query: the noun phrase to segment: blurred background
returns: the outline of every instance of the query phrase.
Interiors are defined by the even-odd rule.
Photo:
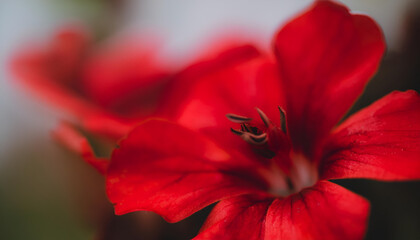
[[[118,217],[112,216],[112,206],[106,201],[102,177],[77,157],[52,140],[50,132],[57,124],[60,113],[17,86],[9,70],[10,57],[24,44],[47,41],[60,26],[71,24],[83,25],[101,38],[136,33],[154,33],[164,40],[162,52],[165,58],[178,59],[180,55],[187,59],[199,50],[200,43],[208,41],[214,34],[230,29],[256,33],[262,44],[268,46],[275,30],[312,1],[307,0],[286,0],[248,1],[222,0],[205,1],[138,0],[1,0],[0,5],[0,239],[190,239],[196,234],[210,208],[206,209],[179,223],[170,225],[151,213],[136,213]],[[365,93],[353,107],[352,112],[369,104],[393,90],[420,89],[420,2],[416,0],[343,0],[352,10],[365,13],[373,17],[382,26],[389,48],[378,73],[368,86]],[[420,182],[396,183],[385,183],[361,180],[335,181],[367,198],[373,203],[367,239],[420,239]]]

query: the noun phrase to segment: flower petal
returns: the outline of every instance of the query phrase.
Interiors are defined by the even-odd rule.
[[[197,90],[203,89],[202,84],[212,86],[209,91],[219,88],[214,84],[223,83],[222,81],[218,81],[215,77],[220,75],[230,69],[236,69],[234,67],[261,57],[260,51],[253,45],[241,43],[224,43],[222,42],[216,42],[216,47],[209,47],[213,49],[203,57],[200,58],[181,71],[175,76],[175,80],[166,86],[166,92],[161,101],[163,110],[166,116],[176,116],[180,114],[180,106],[187,105],[199,94],[201,93],[195,94]],[[214,83],[208,82],[212,80],[216,81]],[[218,93],[213,93],[217,96]],[[219,45],[223,47],[220,49]],[[210,94],[205,95],[209,96]]]
[[[420,97],[418,93],[414,91],[407,91],[405,92],[393,92],[352,116],[335,130],[327,143],[323,163],[321,166],[321,177],[325,179],[348,178],[369,178],[379,180],[411,180],[420,178]]]
[[[332,1],[316,1],[313,7],[284,26],[275,37],[275,50],[281,73],[281,79],[284,85],[287,102],[286,109],[291,136],[295,149],[302,151],[311,157],[317,143],[323,138],[345,113],[361,93],[365,85],[376,71],[384,51],[385,45],[383,36],[380,29],[372,19],[363,15],[351,14],[347,8]]]
[[[93,113],[85,115],[81,121],[81,126],[85,129],[91,133],[106,137],[112,139],[116,141],[127,135],[142,119],[129,119],[121,117],[117,117],[111,114],[103,113]]]
[[[333,239],[341,239],[345,240],[362,239],[365,233],[367,224],[367,219],[369,212],[369,202],[363,198],[333,183],[326,181],[322,181],[310,188],[305,189],[300,192],[285,199],[275,199],[267,211],[267,216],[265,220],[265,239],[320,239],[324,240]]]
[[[262,186],[258,185],[258,179],[229,167],[231,163],[240,162],[241,159],[232,159],[231,155],[203,136],[173,123],[160,120],[150,120],[135,128],[113,153],[106,179],[108,197],[115,205],[115,214],[122,214],[134,211],[143,210],[153,211],[163,216],[167,221],[174,222],[181,220],[210,204],[225,198],[251,192],[258,192]]]
[[[233,197],[222,201],[215,206],[205,223],[200,231],[199,235],[194,238],[194,240],[198,240],[223,239],[227,240],[231,239],[233,240],[238,239],[257,240],[264,239],[264,222],[268,208],[273,201],[273,198],[246,195],[246,196]]]
[[[222,201],[215,206],[195,240],[202,239],[253,239],[257,240],[286,239],[362,239],[366,229],[369,210],[369,204],[367,200],[331,182],[321,181],[314,186],[286,198],[275,198],[259,195],[249,195],[230,198]]]
[[[90,99],[103,108],[122,115],[138,115],[142,116],[149,115],[155,111],[159,94],[163,87],[169,79],[170,68],[158,60],[158,47],[153,37],[138,37],[117,40],[116,43],[103,47],[90,55],[84,67],[82,87],[84,91]]]
[[[101,158],[96,157],[94,152],[92,148],[87,139],[83,136],[71,125],[63,121],[55,130],[52,135],[62,144],[72,151],[79,154],[86,162],[96,169],[99,173],[104,174],[107,170],[109,163],[109,159]]]
[[[272,61],[264,57],[259,57],[235,65],[217,72],[212,73],[205,76],[200,79],[190,92],[180,109],[177,122],[189,128],[196,129],[213,128],[229,130],[232,127],[238,128],[238,124],[233,124],[226,118],[226,114],[231,113],[253,118],[260,120],[256,107],[261,109],[274,121],[280,118],[277,106],[282,104],[278,77],[276,69]]]

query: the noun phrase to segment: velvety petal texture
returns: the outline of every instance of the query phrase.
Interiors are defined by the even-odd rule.
[[[333,183],[326,181],[320,181],[315,186],[305,189],[298,193],[284,199],[278,199],[274,200],[267,212],[266,220],[262,223],[265,227],[265,234],[263,239],[267,240],[278,239],[319,239],[330,240],[339,239],[346,240],[363,239],[366,229],[369,210],[369,202],[365,199]]]
[[[302,151],[311,157],[316,146],[322,139],[347,111],[362,91],[367,82],[377,70],[385,48],[384,38],[379,28],[373,20],[367,16],[350,13],[346,7],[332,1],[321,1],[315,2],[310,9],[288,23],[279,31],[274,40],[274,45],[284,87],[287,100],[286,108],[290,132],[295,150]]]
[[[245,195],[245,196],[234,197],[224,200],[217,204],[210,214],[197,237],[193,240],[202,240],[221,239],[230,240],[238,239],[257,240],[264,239],[264,223],[268,209],[273,200],[273,199],[266,196]]]
[[[282,239],[362,239],[365,233],[369,208],[369,204],[367,200],[333,183],[326,181],[320,181],[315,186],[305,189],[298,193],[285,198],[274,198],[258,195],[246,195],[223,200],[215,206],[196,239],[214,240],[219,239],[233,240],[238,239],[263,240]]]
[[[420,97],[418,93],[414,91],[409,91],[405,92],[394,92],[388,95],[362,110],[352,116],[337,128],[333,133],[326,145],[325,154],[321,168],[321,176],[326,179],[343,178],[367,178],[379,180],[412,180],[420,178]]]
[[[243,176],[239,171],[233,171],[228,167],[231,161],[231,157],[228,153],[204,136],[173,123],[160,120],[150,120],[139,126],[124,140],[120,144],[119,148],[113,152],[111,165],[106,176],[107,193],[111,202],[115,204],[115,211],[117,215],[139,210],[146,210],[153,211],[163,216],[167,221],[174,222],[179,221],[210,204],[225,198],[246,193],[258,193],[260,188],[258,181],[247,175]]]

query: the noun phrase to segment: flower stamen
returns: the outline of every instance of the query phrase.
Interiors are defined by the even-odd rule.
[[[247,117],[234,114],[226,114],[227,118],[232,122],[240,124],[240,129],[231,128],[231,132],[241,137],[246,142],[250,144],[254,153],[268,160],[264,163],[267,167],[266,171],[262,171],[262,176],[263,174],[270,186],[268,191],[276,196],[287,196],[303,189],[304,187],[311,186],[316,178],[316,173],[313,173],[315,167],[311,166],[305,157],[291,151],[291,145],[289,137],[287,133],[287,119],[286,112],[278,105],[280,116],[280,126],[276,126],[261,109],[255,108],[259,115],[264,125],[251,122],[252,118]]]
[[[257,111],[263,122],[266,127],[270,127],[268,126],[272,123],[271,122],[267,116],[263,111],[258,108],[255,108]]]
[[[235,123],[239,123],[241,127],[241,129],[240,130],[231,128],[231,132],[241,137],[243,140],[252,145],[263,145],[267,143],[268,141],[268,134],[259,130],[257,127],[252,126],[248,123],[253,119],[251,118],[230,113],[225,116],[231,121]],[[271,123],[271,122],[265,113],[263,112],[258,108],[256,108],[257,111],[265,125],[268,128]]]
[[[231,128],[231,132],[235,134],[236,135],[241,136],[242,139],[247,142],[253,145],[262,145],[266,143],[267,141],[267,134],[265,133],[259,134],[255,134],[248,131],[240,130],[238,130]],[[247,127],[246,129],[248,129]]]
[[[282,107],[278,106],[278,108],[280,112],[280,119],[281,123],[280,126],[283,132],[286,133],[287,133],[286,115],[284,109]]]
[[[234,114],[226,114],[226,117],[231,121],[235,123],[239,123],[240,124],[248,122],[252,120],[252,118],[250,118]]]

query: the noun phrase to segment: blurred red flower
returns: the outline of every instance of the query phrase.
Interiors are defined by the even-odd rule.
[[[158,48],[151,37],[145,38],[126,39],[105,44],[94,43],[86,32],[78,28],[67,28],[57,32],[53,39],[43,47],[36,45],[25,48],[15,55],[12,62],[12,70],[22,85],[51,104],[64,110],[76,120],[77,125],[87,132],[99,135],[115,141],[124,136],[137,124],[147,117],[156,116],[171,118],[183,96],[188,89],[189,83],[205,74],[257,56],[259,52],[252,45],[232,39],[224,38],[205,51],[194,61],[185,67],[177,69],[159,59]],[[86,161],[96,167],[100,172],[104,172],[108,164],[106,159],[96,158],[87,139],[71,124],[64,122],[55,131],[55,137],[72,150],[81,154]]]
[[[20,82],[30,90],[47,101],[65,110],[77,118],[86,129],[115,137],[123,136],[132,120],[142,116],[150,115],[158,101],[155,92],[160,90],[168,80],[172,70],[157,60],[157,48],[149,40],[139,39],[128,39],[117,43],[100,46],[93,43],[87,33],[79,28],[67,28],[58,32],[51,41],[44,46],[38,45],[27,47],[14,56],[12,69]],[[114,124],[107,124],[109,120]]]
[[[346,7],[331,1],[316,1],[312,7],[285,25],[274,38],[275,60],[268,56],[260,56],[203,76],[193,83],[181,102],[174,122],[156,119],[147,121],[135,128],[113,153],[110,166],[106,174],[107,193],[118,214],[141,210],[155,211],[170,222],[180,221],[201,209],[218,201],[196,239],[362,239],[365,233],[369,207],[367,200],[327,180],[347,178],[365,178],[388,181],[418,179],[420,175],[420,97],[415,91],[393,92],[350,117],[334,128],[362,91],[368,81],[376,71],[385,48],[383,36],[375,22],[367,16],[350,13]]]

